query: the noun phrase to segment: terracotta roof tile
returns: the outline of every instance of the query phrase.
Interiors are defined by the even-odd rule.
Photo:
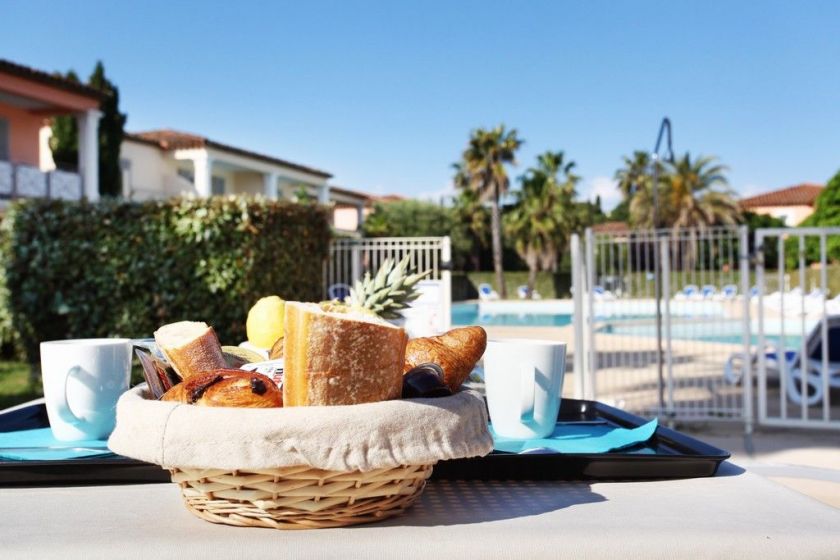
[[[332,177],[332,175],[324,171],[291,162],[278,158],[221,143],[195,134],[169,129],[162,129],[126,134],[126,138],[145,143],[153,143],[163,150],[191,149],[196,148],[212,148],[233,154],[260,160],[326,178]]]
[[[98,89],[79,83],[39,70],[15,63],[5,59],[0,58],[0,72],[5,73],[77,94],[100,101],[108,97],[108,94]]]
[[[630,231],[630,227],[627,223],[619,221],[609,221],[593,225],[591,230],[595,233],[606,233],[625,232]]]
[[[824,187],[814,184],[801,184],[749,197],[741,200],[740,205],[744,208],[751,208],[771,206],[813,206],[817,197],[822,191]]]
[[[353,190],[334,185],[329,186],[331,192],[334,192],[361,199],[368,201],[376,197],[367,193],[360,191]]]

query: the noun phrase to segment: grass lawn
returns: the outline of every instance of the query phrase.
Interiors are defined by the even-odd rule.
[[[40,379],[33,384],[29,381],[30,369],[29,365],[23,362],[11,361],[0,361],[0,410],[43,396],[43,392]],[[144,382],[142,370],[136,360],[132,367],[131,386]]]
[[[0,410],[24,402],[43,396],[40,380],[32,384],[29,379],[30,369],[29,365],[23,362],[9,361],[0,361]]]

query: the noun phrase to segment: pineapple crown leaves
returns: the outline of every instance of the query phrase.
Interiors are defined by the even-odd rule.
[[[401,316],[399,311],[409,307],[409,303],[417,299],[421,295],[416,289],[416,284],[432,271],[409,274],[408,268],[410,257],[406,256],[398,263],[393,259],[389,258],[383,261],[376,275],[372,278],[368,271],[361,281],[356,281],[345,301],[349,305],[366,309],[385,319],[395,319]]]

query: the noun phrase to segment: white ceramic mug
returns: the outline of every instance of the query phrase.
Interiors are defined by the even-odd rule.
[[[484,371],[486,394],[490,418],[494,432],[500,436],[518,439],[542,438],[552,434],[558,418],[565,367],[566,343],[553,341],[525,339],[489,340],[484,357]]]
[[[82,339],[42,342],[40,346],[43,385],[48,416],[54,437],[59,440],[74,441],[89,439],[104,439],[113,431],[115,424],[115,408],[118,397],[129,388],[131,369],[131,344],[129,339]]]

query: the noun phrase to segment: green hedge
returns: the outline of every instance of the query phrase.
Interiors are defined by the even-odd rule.
[[[86,202],[30,201],[13,203],[3,220],[0,241],[3,276],[0,291],[0,326],[6,341],[12,336],[31,364],[38,361],[38,342],[51,339],[112,336],[147,337],[161,324],[181,320],[204,320],[215,327],[223,343],[234,344],[244,339],[246,312],[258,298],[272,293],[294,300],[319,300],[322,295],[322,263],[327,254],[330,233],[327,211],[322,207],[248,198],[210,198],[137,203],[110,201],[92,204]]]

